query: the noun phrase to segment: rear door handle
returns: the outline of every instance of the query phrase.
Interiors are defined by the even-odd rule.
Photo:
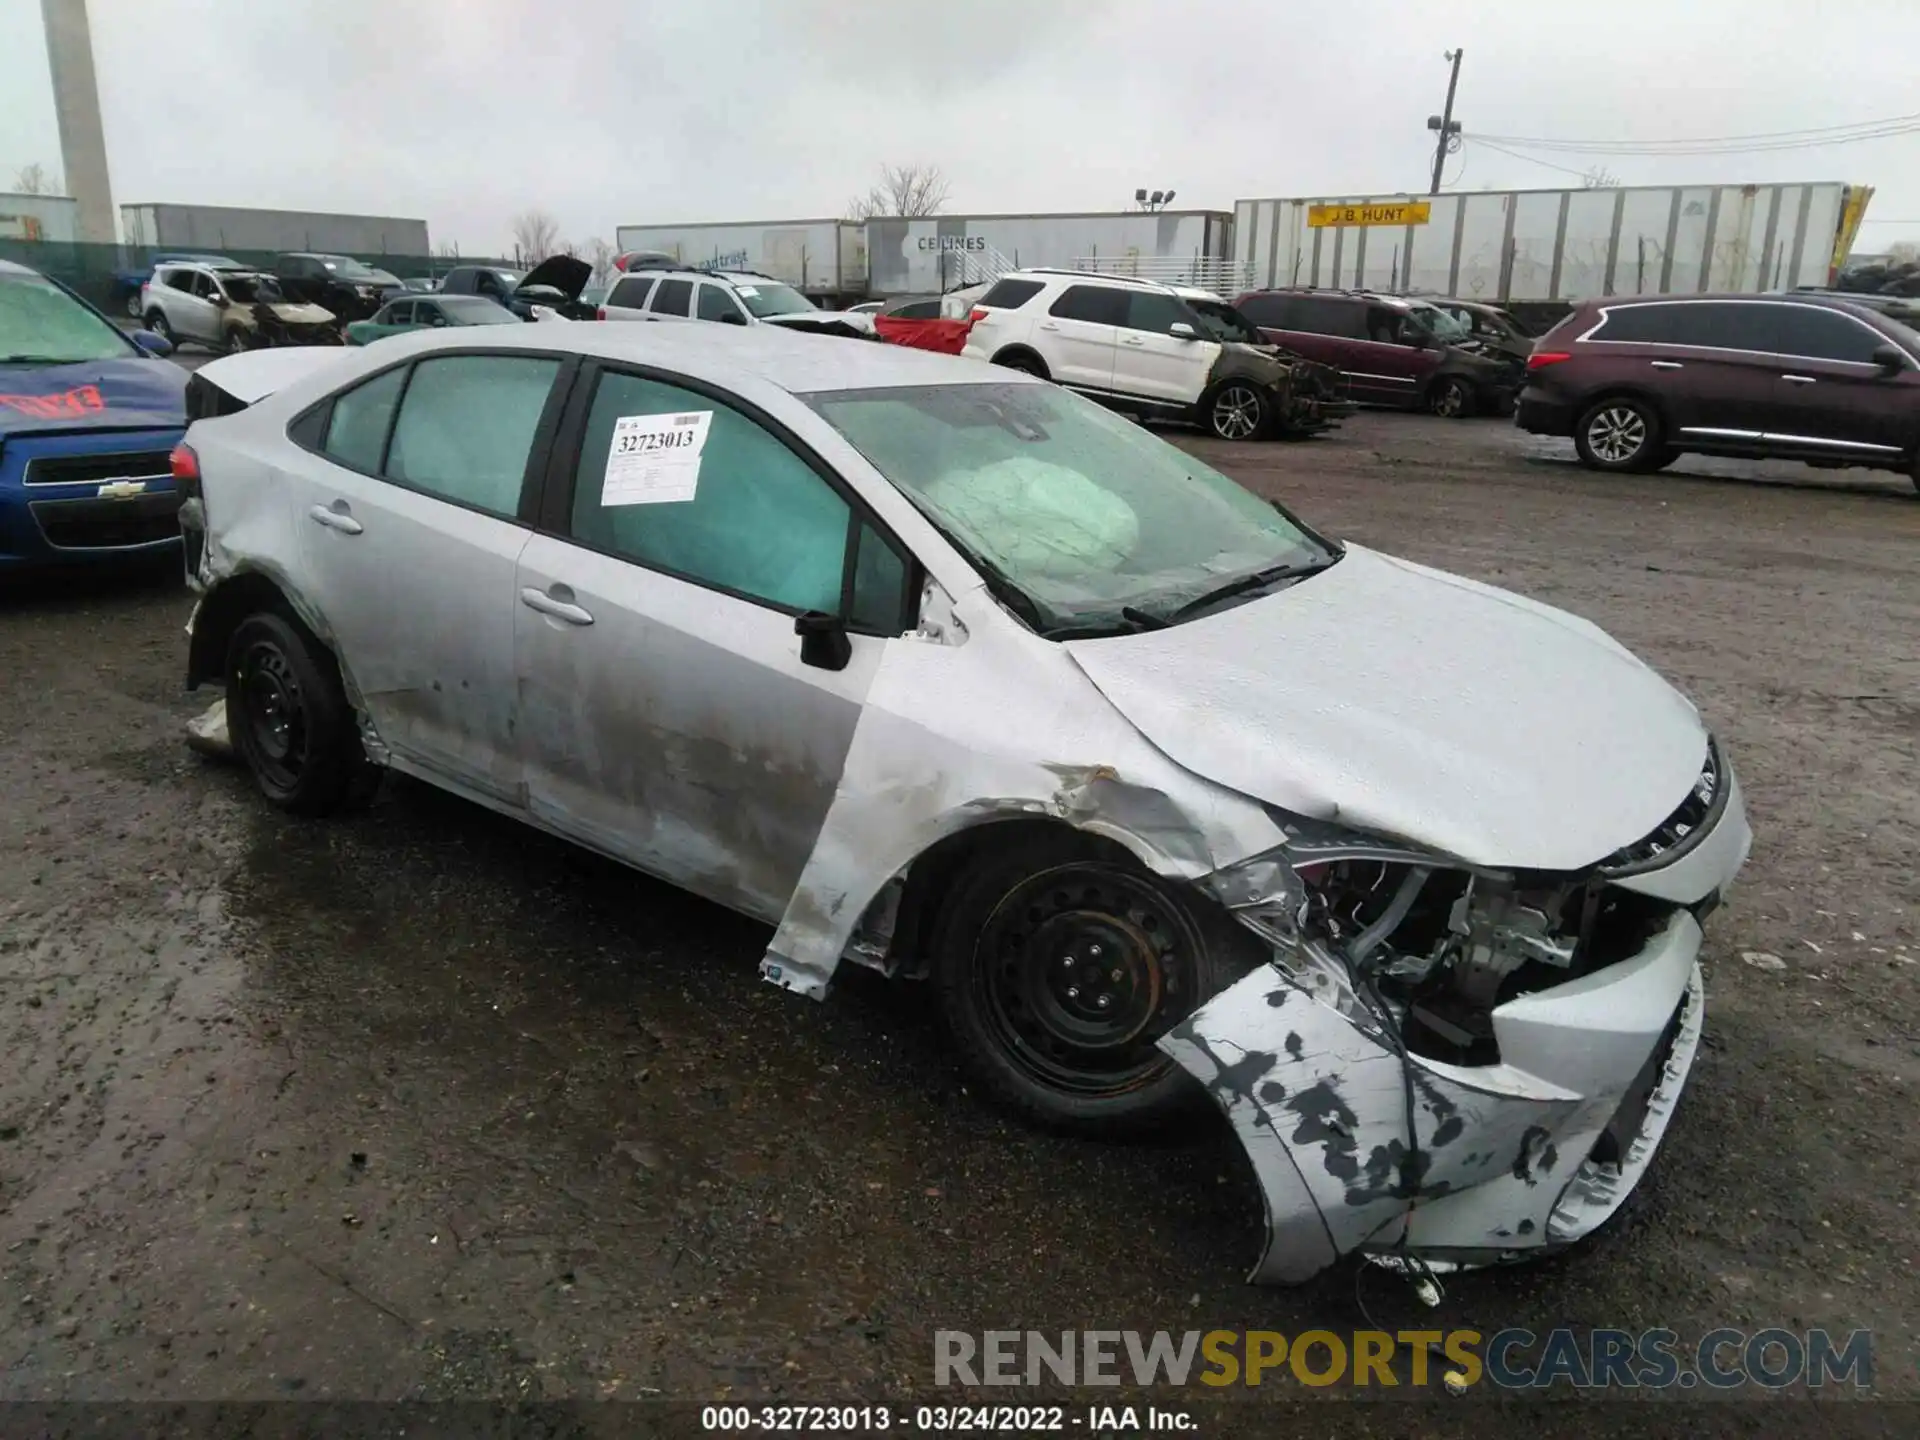
[[[1787,383],[1797,385],[1810,385],[1816,383],[1815,377],[1804,376],[1793,374],[1784,374],[1781,378]]]
[[[594,623],[591,613],[573,601],[571,588],[557,583],[547,591],[532,587],[523,587],[520,592],[522,603],[539,612],[575,626],[586,626]]]
[[[310,518],[321,525],[348,535],[360,535],[365,527],[351,516],[346,500],[336,500],[329,506],[314,505],[309,512]]]
[[[1039,329],[1052,332],[1058,331],[1060,327],[1056,324],[1049,322],[1043,322],[1038,327]]]
[[[1664,370],[1678,370],[1684,368],[1683,363],[1663,360],[1655,360],[1651,362],[1652,368]]]
[[[1123,343],[1132,346],[1138,347],[1144,345],[1144,341],[1139,338],[1127,338]]]

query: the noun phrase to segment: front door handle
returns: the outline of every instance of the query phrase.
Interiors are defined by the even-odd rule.
[[[1056,324],[1048,322],[1043,322],[1037,327],[1045,331],[1054,332],[1058,331],[1060,327]]]
[[[336,500],[329,506],[314,505],[309,512],[310,518],[321,525],[348,535],[360,535],[365,527],[352,516],[346,500]]]
[[[592,613],[573,602],[571,588],[557,583],[546,591],[533,587],[523,587],[519,593],[522,603],[539,612],[572,625],[585,626],[594,623]]]
[[[1144,345],[1144,340],[1137,338],[1127,338],[1123,343],[1130,346],[1140,347]]]
[[[1655,360],[1651,362],[1652,368],[1663,370],[1678,370],[1684,368],[1683,363],[1663,360]]]
[[[1792,374],[1784,374],[1781,378],[1787,383],[1797,385],[1810,385],[1816,383],[1815,377]]]

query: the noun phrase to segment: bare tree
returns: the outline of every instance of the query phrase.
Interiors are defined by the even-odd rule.
[[[595,237],[584,244],[584,257],[593,267],[592,280],[604,283],[611,277],[618,252],[614,244],[600,237]]]
[[[539,209],[530,209],[515,217],[512,222],[512,236],[516,249],[517,260],[529,266],[534,265],[557,252],[560,238],[558,222],[548,213]]]
[[[848,205],[848,218],[862,222],[876,216],[926,216],[940,213],[947,201],[951,187],[939,166],[927,164],[882,165],[880,181],[864,195],[855,197]]]
[[[30,195],[45,195],[54,196],[63,194],[63,186],[58,176],[50,172],[40,162],[34,162],[20,168],[16,173],[14,184],[15,193]]]
[[[435,248],[436,257],[443,259],[456,260],[460,259],[460,251],[458,243],[454,241],[442,241]]]
[[[1893,264],[1910,264],[1920,261],[1920,243],[1912,241],[1901,241],[1889,245],[1885,252],[1886,259]]]
[[[1622,182],[1603,165],[1597,165],[1585,171],[1582,176],[1582,187],[1588,189],[1619,188]]]

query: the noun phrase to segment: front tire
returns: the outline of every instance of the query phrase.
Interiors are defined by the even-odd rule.
[[[227,329],[227,354],[240,354],[253,347],[253,342],[250,332],[243,327],[234,326]]]
[[[1579,460],[1589,468],[1614,472],[1644,472],[1658,468],[1669,453],[1663,443],[1660,418],[1649,404],[1636,398],[1620,396],[1598,401],[1580,417],[1574,437]]]
[[[1036,357],[1024,352],[1017,352],[996,356],[992,363],[999,366],[1044,379],[1051,379],[1045,364]]]
[[[1154,1042],[1233,978],[1238,932],[1231,919],[1210,916],[1115,846],[1095,848],[1068,838],[1048,836],[988,853],[952,891],[936,930],[933,973],[945,1020],[964,1065],[994,1100],[1041,1127],[1085,1135],[1111,1136],[1155,1131],[1189,1112],[1202,1092]]]
[[[1475,395],[1470,384],[1459,376],[1442,376],[1433,383],[1427,394],[1427,410],[1436,416],[1449,419],[1463,419],[1471,417],[1475,409]]]
[[[1245,380],[1228,380],[1223,382],[1202,401],[1203,415],[1208,432],[1222,440],[1244,441],[1258,438],[1267,432],[1271,418],[1271,407],[1267,395],[1258,387]]]
[[[369,797],[380,778],[361,748],[355,717],[333,659],[302,626],[281,613],[258,612],[240,623],[229,642],[226,670],[227,715],[231,742],[264,796],[279,808],[309,817],[327,814]]]
[[[163,312],[155,309],[148,312],[145,319],[146,328],[166,341],[171,345],[178,349],[177,338]]]

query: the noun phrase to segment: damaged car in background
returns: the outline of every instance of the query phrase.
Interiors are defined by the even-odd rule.
[[[715,900],[772,926],[761,973],[780,987],[821,999],[847,962],[932,983],[960,1057],[984,1090],[1034,1123],[1105,1136],[1164,1126],[1210,1095],[1250,1155],[1268,1210],[1258,1280],[1301,1282],[1347,1254],[1431,1268],[1503,1261],[1564,1247],[1595,1230],[1641,1180],[1670,1120],[1700,1039],[1702,928],[1747,856],[1750,834],[1732,766],[1689,701],[1593,624],[1525,598],[1330,538],[1145,430],[1059,385],[954,357],[719,325],[589,325],[408,333],[363,350],[228,356],[199,372],[206,400],[174,459],[194,590],[187,680],[220,687],[233,746],[270,802],[314,816],[363,800],[391,767]]]

